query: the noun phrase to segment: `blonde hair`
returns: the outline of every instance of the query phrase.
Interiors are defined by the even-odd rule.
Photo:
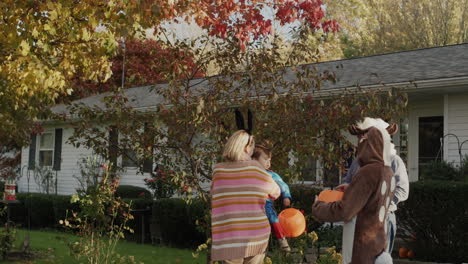
[[[224,147],[223,154],[223,158],[230,161],[236,161],[240,160],[243,156],[245,147],[250,146],[255,143],[254,142],[254,137],[250,135],[244,130],[238,130],[230,137]]]

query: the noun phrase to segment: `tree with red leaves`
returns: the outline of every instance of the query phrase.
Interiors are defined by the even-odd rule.
[[[304,25],[314,30],[322,29],[325,32],[337,32],[339,27],[335,20],[325,20],[325,13],[322,7],[323,5],[322,0],[278,0],[274,1],[254,0],[229,0],[225,1],[213,0],[206,0],[201,2],[199,14],[207,14],[197,16],[195,20],[197,24],[208,31],[210,35],[215,35],[221,38],[225,38],[232,37],[237,40],[242,50],[244,50],[246,46],[252,39],[256,40],[260,37],[265,37],[273,34],[272,20],[278,20],[282,26],[299,20]],[[277,12],[271,17],[262,14],[262,10],[271,8]]]
[[[5,141],[15,141],[22,145],[26,145],[32,128],[24,124],[43,115],[44,111],[67,95],[74,94],[78,97],[97,92],[92,83],[104,83],[112,76],[113,59],[119,48],[116,39],[130,39],[143,35],[146,29],[152,28],[157,33],[163,31],[166,23],[178,23],[184,20],[198,25],[211,36],[218,38],[220,42],[235,42],[242,52],[261,38],[272,37],[274,21],[281,21],[281,25],[295,22],[312,30],[321,29],[325,32],[338,30],[337,24],[331,20],[326,20],[321,0],[168,0],[60,1],[21,1],[5,0],[0,2],[0,15],[4,20],[0,25],[0,30],[6,37],[0,39],[0,87],[2,91],[0,99],[4,104],[0,105],[0,121],[3,125],[0,129],[0,140]],[[86,81],[75,86],[77,76]],[[113,77],[112,83],[117,82],[117,77]],[[84,91],[87,85],[91,93]],[[270,15],[263,10],[271,10]],[[166,78],[155,78],[160,81]]]
[[[128,88],[132,87],[156,84],[167,81],[167,75],[179,79],[190,79],[196,77],[204,77],[204,72],[195,65],[195,59],[193,55],[190,51],[179,51],[171,47],[166,46],[162,43],[152,39],[140,40],[128,40],[119,44],[121,48],[116,56],[111,59],[112,67],[111,65],[112,75],[108,80],[95,82],[87,80],[82,80],[78,77],[74,79],[73,88],[73,94],[65,99],[74,99],[86,97],[91,95],[108,91],[118,87]],[[122,85],[122,75],[124,72],[124,80]],[[174,72],[179,73],[175,76],[172,76]],[[178,68],[183,68],[183,71]]]

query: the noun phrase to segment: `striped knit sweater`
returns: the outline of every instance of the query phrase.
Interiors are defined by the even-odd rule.
[[[265,207],[266,199],[271,198],[276,199],[280,194],[280,190],[277,184],[273,181],[271,176],[265,171],[257,161],[250,160],[248,161],[242,161],[221,163],[216,165],[213,172],[211,192],[212,213],[211,217],[212,231],[212,261],[226,260],[244,258],[264,253],[266,250],[271,230],[265,211]]]

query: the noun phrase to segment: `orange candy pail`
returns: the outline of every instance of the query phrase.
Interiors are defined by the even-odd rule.
[[[306,223],[304,215],[298,210],[293,208],[289,208],[284,210],[278,215],[278,216],[280,224],[283,230],[286,237],[297,237],[304,233],[306,227]]]
[[[344,192],[333,190],[324,190],[319,194],[318,199],[319,201],[328,202],[333,202],[337,201],[342,200],[344,193]]]

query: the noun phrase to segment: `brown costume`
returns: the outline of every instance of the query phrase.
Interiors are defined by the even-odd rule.
[[[358,159],[361,167],[346,190],[342,200],[331,203],[316,201],[313,206],[313,214],[319,221],[328,222],[336,222],[343,221],[348,222],[356,216],[356,220],[352,250],[352,264],[373,264],[377,256],[381,254],[385,249],[386,245],[386,232],[384,227],[391,199],[395,186],[392,169],[384,164],[383,155],[384,142],[382,134],[376,127],[367,128],[367,133],[364,137],[362,142],[358,144]]]

